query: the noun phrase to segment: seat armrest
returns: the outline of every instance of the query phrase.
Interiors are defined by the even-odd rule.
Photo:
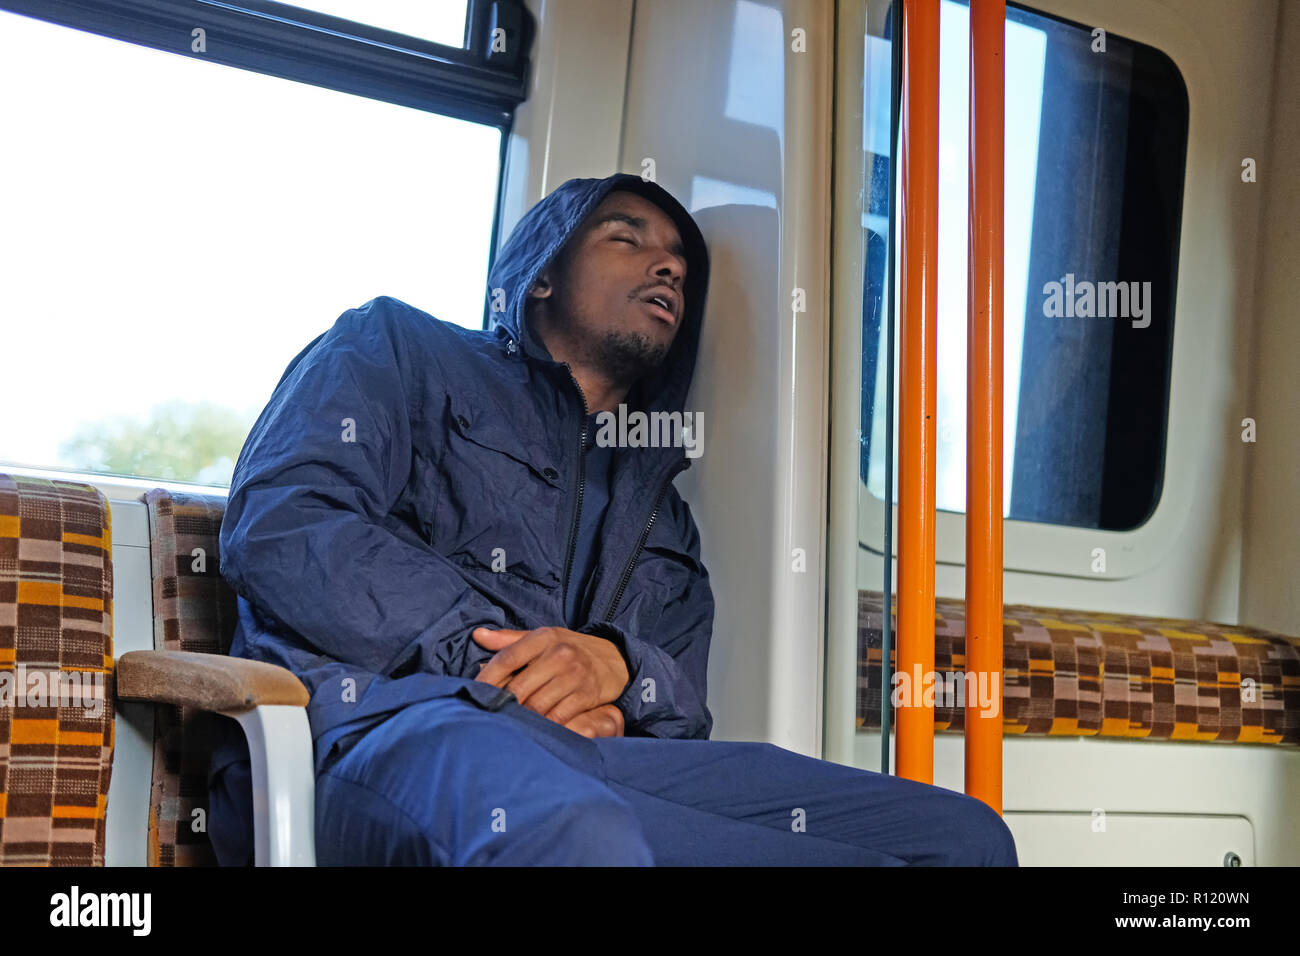
[[[174,651],[129,651],[116,661],[116,698],[190,707],[231,717],[239,722],[248,741],[253,794],[255,862],[258,866],[315,866],[313,743],[305,708],[311,697],[295,674],[277,665],[214,654]]]
[[[285,668],[263,662],[207,653],[158,650],[141,650],[124,653],[116,663],[116,697],[123,699],[173,704],[233,716],[267,705],[306,707],[310,695],[299,679]]]

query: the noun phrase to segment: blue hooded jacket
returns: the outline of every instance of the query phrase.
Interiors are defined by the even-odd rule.
[[[237,461],[220,536],[221,572],[238,595],[238,621],[231,654],[286,666],[306,684],[318,772],[335,741],[416,701],[459,694],[491,710],[503,705],[501,690],[472,678],[492,654],[470,640],[474,628],[565,626],[563,594],[576,526],[584,402],[566,366],[553,360],[523,320],[527,289],[597,204],[613,189],[631,190],[660,206],[677,224],[688,259],[683,322],[660,369],[635,384],[625,401],[647,412],[683,410],[696,359],[708,278],[708,252],[695,222],[668,192],[633,175],[568,180],[526,213],[502,249],[488,279],[499,305],[489,331],[466,330],[384,295],[345,313],[293,360],[250,433]],[[580,604],[581,631],[613,640],[629,663],[630,682],[618,700],[629,735],[707,739],[713,723],[706,705],[706,666],[715,608],[694,519],[671,482],[691,462],[681,447],[617,448],[598,560]]]

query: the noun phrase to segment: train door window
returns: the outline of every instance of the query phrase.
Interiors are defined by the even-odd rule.
[[[233,49],[232,10],[191,4],[180,20],[142,26],[139,43],[114,34],[114,22],[68,25],[0,9],[0,122],[9,145],[0,161],[8,184],[0,230],[0,305],[4,339],[0,399],[10,411],[0,432],[0,465],[228,486],[242,442],[291,358],[346,311],[382,294],[400,298],[444,320],[481,329],[499,189],[502,147],[513,107],[508,96],[491,103],[481,89],[485,68],[470,70],[480,89],[458,100],[454,59],[438,60],[432,81],[417,74],[423,58],[367,43],[354,50],[334,34],[286,35],[286,24],[258,19],[239,23],[245,37],[264,23],[278,31]],[[206,24],[206,49],[227,62],[204,62],[192,24]]]
[[[1155,48],[1009,4],[1006,31],[1004,283],[1004,517],[1025,521],[1119,531],[1138,528],[1156,508],[1162,484],[1188,112],[1186,88],[1173,62]],[[939,510],[965,511],[966,300],[969,13],[966,4],[945,0],[941,7],[937,388],[938,431],[936,489]],[[867,251],[863,301],[862,480],[877,500],[884,500],[886,244],[889,226],[891,53],[888,27],[885,39],[868,36],[864,143],[872,183],[863,217]]]

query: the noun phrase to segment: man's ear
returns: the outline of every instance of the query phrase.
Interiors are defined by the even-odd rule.
[[[549,275],[549,270],[543,270],[528,290],[528,297],[536,299],[541,299],[549,297],[553,291],[553,287]]]

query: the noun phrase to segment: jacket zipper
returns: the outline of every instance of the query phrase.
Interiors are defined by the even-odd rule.
[[[683,459],[670,473],[660,488],[648,520],[642,531],[637,544],[623,571],[619,584],[603,618],[606,621],[611,621],[630,578],[635,563],[647,539],[653,524],[656,519],[668,488],[675,476],[689,466],[689,459]]]
[[[582,401],[583,413],[580,425],[578,451],[578,490],[572,515],[571,527],[563,578],[562,605],[562,613],[567,607],[567,597],[571,568],[576,548],[576,538],[579,527],[579,521],[585,486],[585,436],[588,413],[588,408],[584,393],[574,377],[568,363],[563,363]]]

